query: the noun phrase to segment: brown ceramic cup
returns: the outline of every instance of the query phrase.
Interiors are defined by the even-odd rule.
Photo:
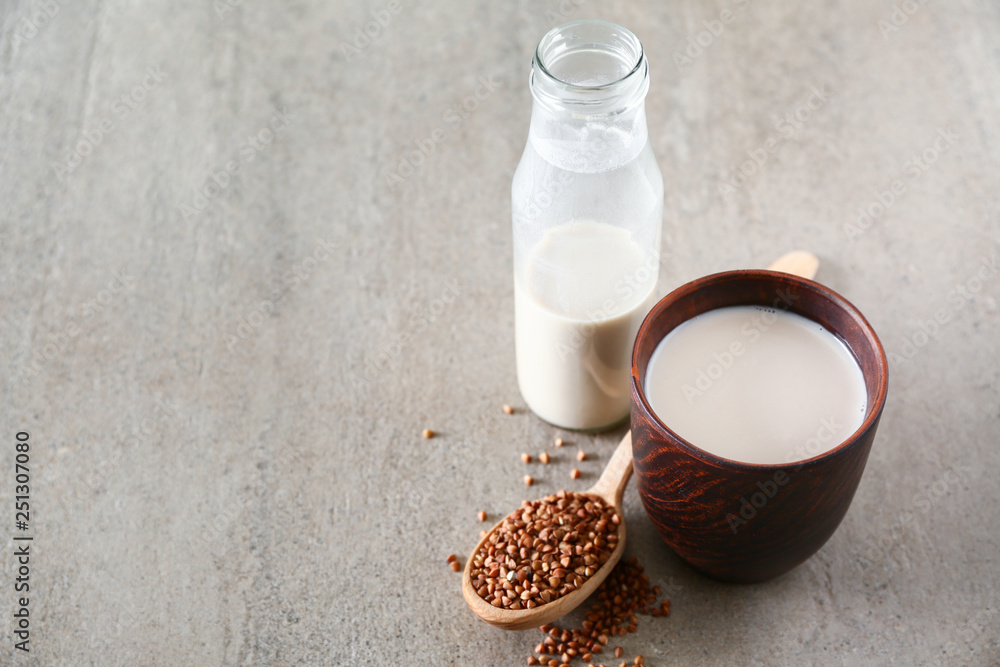
[[[656,303],[639,329],[633,351],[631,374],[631,420],[634,470],[639,494],[649,517],[666,543],[690,565],[714,578],[734,582],[759,582],[781,575],[806,560],[830,538],[845,515],[861,479],[887,395],[888,368],[884,350],[873,328],[853,305],[832,290],[813,281],[788,274],[763,270],[740,270],[711,275],[686,284]],[[844,341],[861,367],[867,391],[867,410],[862,425],[839,445],[824,453],[793,463],[769,465],[748,463],[718,457],[681,438],[653,412],[643,391],[648,363],[659,342],[679,324],[713,309],[740,305],[757,305],[784,309],[817,322]]]

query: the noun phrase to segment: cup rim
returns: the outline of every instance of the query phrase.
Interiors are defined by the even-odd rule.
[[[694,279],[675,289],[659,300],[647,314],[638,330],[631,355],[631,399],[639,401],[644,412],[650,416],[653,424],[666,433],[688,454],[714,466],[735,468],[750,471],[775,471],[792,467],[798,468],[818,464],[858,442],[864,434],[874,427],[881,415],[886,401],[888,384],[888,364],[884,348],[875,330],[857,307],[833,289],[815,281],[797,275],[763,269],[744,269],[719,272]],[[735,280],[757,279],[761,278],[780,279],[796,283],[819,294],[851,315],[859,324],[867,339],[875,344],[879,369],[876,390],[869,398],[869,408],[860,426],[836,446],[809,458],[779,463],[755,463],[726,458],[703,449],[685,439],[664,423],[648,402],[641,380],[638,376],[638,358],[639,340],[647,330],[652,319],[681,299],[715,284]],[[842,340],[858,363],[854,351],[843,337],[831,331],[836,336]]]

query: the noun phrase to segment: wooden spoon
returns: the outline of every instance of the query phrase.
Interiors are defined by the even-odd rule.
[[[585,493],[599,497],[607,504],[614,507],[621,521],[618,530],[618,543],[608,560],[576,590],[550,602],[531,609],[513,610],[495,607],[479,596],[471,581],[472,558],[484,544],[496,526],[478,543],[467,561],[463,575],[462,589],[466,602],[478,616],[490,624],[509,630],[523,630],[537,627],[552,622],[573,610],[588,598],[604,580],[621,557],[624,550],[626,533],[622,500],[624,491],[632,474],[632,457],[631,436],[630,432],[623,437],[598,481]]]
[[[608,560],[580,588],[551,602],[529,609],[511,610],[493,606],[480,597],[472,584],[471,573],[473,558],[487,540],[489,536],[503,521],[494,526],[479,542],[468,559],[463,573],[462,590],[466,602],[479,617],[492,625],[510,630],[523,630],[537,627],[554,621],[570,612],[586,600],[606,578],[622,556],[626,540],[626,528],[622,503],[624,491],[632,475],[632,458],[631,433],[627,432],[617,447],[598,481],[585,493],[599,497],[607,504],[614,507],[621,520],[618,530],[618,543]],[[777,260],[768,268],[812,279],[817,272],[819,261],[815,255],[801,250],[788,253]]]

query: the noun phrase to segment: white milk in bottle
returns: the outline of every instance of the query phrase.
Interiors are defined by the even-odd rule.
[[[535,413],[550,423],[583,429],[603,427],[621,420],[629,410],[629,382],[631,349],[639,326],[652,305],[656,272],[645,266],[641,249],[633,243],[627,230],[591,221],[579,221],[549,230],[530,254],[531,261],[523,279],[515,279],[515,310],[518,382],[522,394]]]

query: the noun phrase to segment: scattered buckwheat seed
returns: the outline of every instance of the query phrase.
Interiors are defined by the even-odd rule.
[[[555,446],[557,447],[561,447],[565,444],[562,438],[556,438],[554,442]]]
[[[505,404],[502,409],[504,413],[510,415],[514,413],[514,409],[511,405]]]
[[[450,566],[451,568],[454,572],[458,572],[462,569],[460,563],[456,560],[452,562],[451,562]]]
[[[422,434],[423,438],[428,439],[434,437],[435,433],[433,430],[429,429],[423,429]]]
[[[454,554],[452,554],[447,557],[447,563],[450,564],[456,561],[458,557]]]
[[[525,475],[523,479],[524,483],[527,487],[532,485],[534,480],[533,480],[532,476],[528,475]]]
[[[521,458],[524,463],[529,463],[532,461],[532,457],[530,455],[526,453],[522,453]]]
[[[577,454],[577,460],[582,462],[586,460],[587,456],[585,452],[581,450],[579,450]]]
[[[570,475],[572,479],[577,479],[579,478],[581,473],[578,469],[574,468],[573,470],[572,468]]]
[[[542,464],[547,464],[551,461],[549,454],[546,452],[541,452],[543,453],[539,454],[539,459]]]
[[[637,614],[655,615],[655,611],[670,604],[665,599],[658,603],[661,592],[658,587],[651,589],[649,581],[635,558],[619,562],[590,599],[594,601],[584,618],[582,629],[564,629],[552,624],[543,625],[540,629],[543,634],[543,641],[534,648],[538,665],[560,667],[567,663],[559,661],[563,653],[581,659],[593,667],[595,656],[611,649],[607,646],[611,638],[623,636],[637,630]],[[644,657],[637,655],[638,665],[644,665]],[[617,664],[629,667],[629,663],[622,662]],[[571,655],[570,648],[578,653]]]
[[[477,517],[480,522],[485,522],[487,518],[487,514],[485,511],[482,511],[478,512]]]

